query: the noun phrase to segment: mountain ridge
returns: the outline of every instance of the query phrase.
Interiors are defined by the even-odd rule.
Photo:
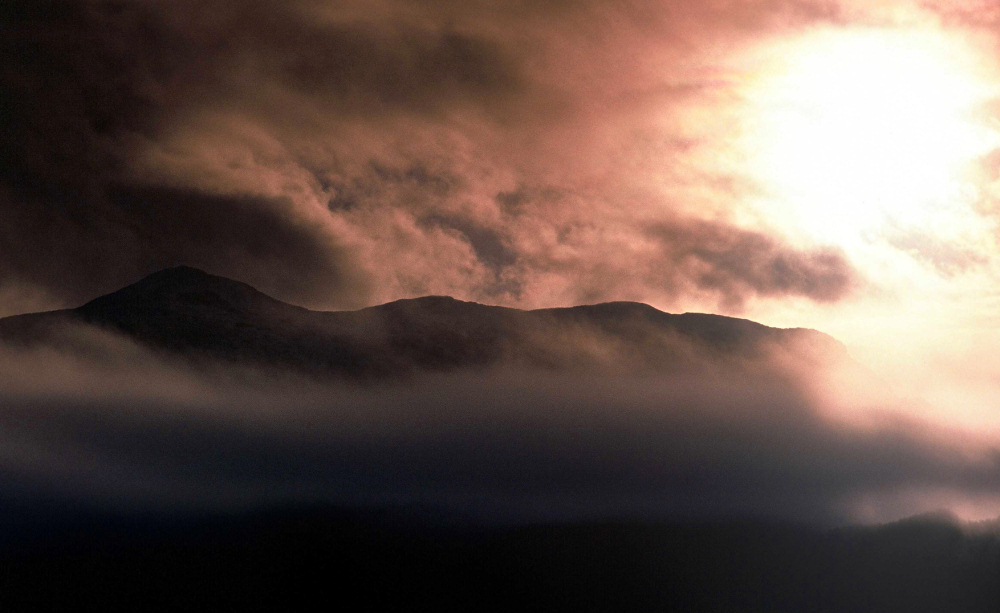
[[[622,301],[530,310],[468,302],[444,295],[408,298],[351,311],[314,311],[280,301],[245,283],[185,266],[160,270],[118,290],[96,298],[77,308],[0,319],[0,339],[26,346],[59,339],[59,328],[81,323],[122,334],[142,344],[180,354],[212,357],[226,361],[275,364],[314,372],[365,378],[404,374],[422,370],[439,371],[509,365],[548,369],[665,368],[693,360],[699,353],[733,357],[752,357],[778,346],[816,356],[821,353],[846,356],[846,350],[835,339],[815,330],[773,328],[745,319],[702,313],[670,314],[643,303]]]

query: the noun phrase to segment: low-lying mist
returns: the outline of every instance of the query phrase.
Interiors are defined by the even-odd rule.
[[[46,501],[123,512],[191,513],[247,510],[278,505],[411,505],[484,521],[528,521],[590,518],[701,519],[751,516],[824,524],[885,521],[942,508],[972,520],[1000,515],[1000,454],[995,440],[909,418],[906,409],[865,388],[871,380],[798,362],[779,350],[755,361],[719,360],[705,354],[666,374],[640,369],[529,370],[517,365],[428,373],[368,382],[323,380],[269,367],[227,364],[207,359],[181,359],[97,329],[81,327],[57,348],[8,349],[0,353],[0,368],[6,375],[0,411],[0,476],[9,506],[24,508]]]

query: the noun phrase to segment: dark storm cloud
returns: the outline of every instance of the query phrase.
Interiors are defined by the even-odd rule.
[[[474,221],[458,216],[432,214],[423,219],[424,223],[458,232],[468,241],[474,251],[477,258],[487,266],[494,269],[498,272],[515,262],[517,257],[504,242],[499,233],[495,230],[477,225]]]
[[[291,3],[203,3],[15,2],[4,9],[2,53],[4,129],[0,136],[3,188],[3,279],[42,284],[72,304],[144,273],[182,261],[247,279],[256,276],[262,285],[298,302],[348,303],[330,292],[362,289],[347,283],[353,264],[334,238],[275,202],[264,204],[261,197],[208,194],[196,187],[162,188],[140,176],[130,176],[123,169],[144,139],[154,139],[175,117],[200,104],[246,106],[254,104],[253,91],[264,80],[334,105],[340,111],[372,113],[380,106],[402,105],[431,112],[436,102],[463,95],[486,97],[513,78],[495,49],[456,33],[376,30],[366,26],[316,27]],[[433,182],[421,167],[413,167],[404,178]],[[283,109],[263,108],[278,116]]]
[[[161,21],[144,4],[86,2],[14,3],[6,9],[2,50],[5,129],[0,136],[3,184],[2,279],[43,285],[63,303],[79,302],[163,266],[190,261],[237,276],[255,275],[260,283],[306,302],[344,288],[350,273],[342,269],[349,260],[330,240],[261,198],[203,194],[194,189],[160,189],[126,177],[125,168],[138,140],[153,137],[175,104],[198,95],[215,54],[213,48],[198,48]],[[276,282],[291,269],[303,277]],[[324,289],[310,286],[319,279]]]
[[[714,247],[693,256],[726,273],[666,284],[649,275],[620,274],[635,263],[616,241],[645,238],[644,222],[621,226],[622,217],[641,218],[615,200],[636,181],[631,140],[678,100],[710,94],[720,81],[711,70],[690,67],[701,44],[734,44],[755,35],[837,18],[829,3],[625,3],[614,9],[603,3],[457,3],[265,1],[97,1],[33,2],[14,0],[0,9],[0,207],[0,297],[8,314],[21,304],[72,305],[163,266],[185,263],[246,280],[295,302],[330,308],[430,292],[525,305],[585,299],[611,274],[635,281],[611,297],[681,302],[685,288],[706,288],[729,309],[751,294],[836,300],[851,283],[832,280],[852,272],[843,261],[789,251],[768,260],[773,272],[726,263]],[[547,239],[587,225],[616,227],[615,233],[575,233],[567,250]],[[679,234],[670,250],[681,260],[700,237]],[[545,194],[576,194],[558,206]],[[660,142],[695,142],[686,136],[668,136]],[[689,146],[666,154],[685,155]]]
[[[764,234],[740,229],[713,222],[696,222],[680,226],[665,225],[650,227],[649,232],[661,245],[665,257],[664,274],[669,278],[693,281],[699,288],[719,293],[725,303],[736,307],[751,296],[799,295],[821,302],[837,301],[850,291],[856,279],[853,269],[842,253],[832,249],[809,252],[797,251]]]
[[[18,231],[5,236],[4,246],[10,250],[0,267],[2,276],[32,278],[59,274],[61,294],[72,302],[80,303],[100,292],[110,292],[150,272],[182,262],[208,270],[222,271],[252,283],[268,293],[283,295],[302,304],[328,300],[331,287],[361,286],[342,265],[348,258],[336,244],[315,225],[287,218],[284,201],[254,196],[226,196],[178,188],[107,185],[100,208],[90,206],[85,219],[75,222],[57,214],[45,222],[31,218],[34,212],[12,204],[7,219]],[[60,264],[58,274],[48,269],[52,262]]]
[[[291,31],[281,40],[295,43],[287,52],[287,58],[275,68],[283,83],[295,90],[338,102],[351,111],[368,114],[381,108],[403,107],[412,112],[434,112],[439,105],[450,106],[457,99],[469,98],[482,105],[490,106],[518,83],[509,61],[499,49],[489,43],[452,32],[430,33],[417,30],[392,33],[345,28],[341,31],[328,29],[314,34],[315,38],[304,40]]]

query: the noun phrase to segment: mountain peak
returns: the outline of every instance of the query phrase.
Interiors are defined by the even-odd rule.
[[[198,268],[186,265],[179,265],[177,266],[169,267],[152,273],[146,276],[145,279],[158,278],[180,279],[187,278],[209,277],[222,278],[208,273]]]
[[[208,273],[200,269],[191,266],[181,265],[160,270],[152,273],[119,291],[124,291],[130,288],[141,288],[145,291],[156,290],[165,290],[177,288],[212,285],[217,286],[238,284],[245,285],[237,281]]]
[[[280,302],[264,294],[247,284],[224,277],[211,274],[190,266],[176,266],[155,272],[115,292],[99,297],[76,309],[78,313],[91,320],[118,320],[122,318],[148,317],[152,313],[160,313],[166,311],[191,311],[245,312],[271,309],[279,305],[285,308],[297,308]]]
[[[463,301],[447,296],[428,296],[401,300],[356,311],[317,312],[290,305],[263,294],[247,284],[187,266],[177,266],[155,272],[130,285],[60,315],[129,335],[139,342],[189,355],[211,356],[229,361],[266,362],[321,373],[352,376],[379,376],[424,370],[437,371],[512,365],[531,368],[617,372],[640,370],[666,372],[678,369],[722,364],[729,358],[766,360],[771,347],[785,347],[808,359],[837,355],[846,359],[844,352],[830,352],[826,336],[772,328],[746,320],[703,314],[672,315],[638,302],[616,302],[528,311]],[[24,328],[24,323],[14,322],[5,326],[10,330]]]

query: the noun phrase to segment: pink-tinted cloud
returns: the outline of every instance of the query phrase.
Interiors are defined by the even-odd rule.
[[[73,304],[170,264],[187,263],[246,280],[294,302],[328,308],[434,292],[520,305],[626,298],[738,310],[748,299],[792,296],[825,301],[840,299],[857,281],[851,263],[835,252],[802,250],[765,228],[747,229],[718,212],[739,207],[749,188],[724,163],[707,170],[718,128],[703,128],[698,112],[725,114],[731,76],[725,63],[757,39],[845,18],[835,3],[802,1],[570,3],[220,2],[13,2],[6,11],[2,52],[8,129],[2,138],[2,283],[35,286],[56,304]],[[708,202],[684,196],[708,190]]]

